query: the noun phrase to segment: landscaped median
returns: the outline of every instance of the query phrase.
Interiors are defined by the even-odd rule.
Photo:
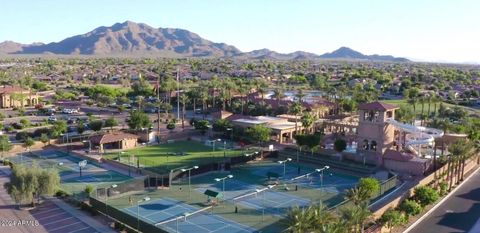
[[[437,172],[426,177],[422,180],[430,180],[429,184],[416,186],[406,192],[400,197],[391,202],[388,209],[382,209],[374,213],[378,216],[381,210],[383,214],[379,219],[379,223],[381,224],[392,233],[399,233],[404,232],[407,228],[418,220],[431,209],[444,200],[454,187],[460,185],[463,180],[456,180],[456,177],[459,177],[457,173],[453,173],[448,176],[446,172],[447,165],[437,170]],[[465,173],[469,175],[479,167],[479,166],[476,160],[469,160],[465,166]],[[454,186],[450,190],[450,180]],[[431,177],[432,175],[436,178],[432,182]],[[400,202],[396,200],[402,200]]]

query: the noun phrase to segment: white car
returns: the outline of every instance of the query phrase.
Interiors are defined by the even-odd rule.
[[[49,122],[56,122],[57,120],[57,118],[53,116],[49,116],[48,119]]]

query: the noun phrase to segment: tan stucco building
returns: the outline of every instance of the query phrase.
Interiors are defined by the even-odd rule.
[[[137,147],[139,136],[132,134],[120,132],[115,132],[113,133],[107,133],[93,136],[89,139],[93,147],[98,147],[100,153],[102,153],[107,149],[119,149],[123,150]]]
[[[17,107],[34,106],[39,103],[38,102],[38,95],[37,95],[29,90],[27,90],[17,86],[0,86],[0,108],[12,108]]]

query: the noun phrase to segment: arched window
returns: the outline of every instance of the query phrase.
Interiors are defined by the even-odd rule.
[[[365,139],[363,142],[363,148],[364,150],[368,150],[369,148],[368,140]]]
[[[378,150],[377,149],[377,145],[376,141],[371,141],[370,145],[370,149],[374,151]]]

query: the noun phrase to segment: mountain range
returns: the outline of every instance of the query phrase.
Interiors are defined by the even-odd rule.
[[[243,52],[231,45],[223,43],[217,43],[204,39],[197,34],[184,29],[168,28],[154,28],[146,24],[127,21],[123,23],[117,23],[109,27],[99,27],[87,33],[67,38],[59,42],[26,44],[22,44],[11,41],[7,41],[0,43],[0,54],[43,54],[66,55],[86,55],[109,56],[146,56],[169,57],[214,57],[244,59],[271,59],[280,60],[307,59],[311,60],[320,59],[345,59],[408,62],[409,60],[405,58],[399,58],[388,55],[366,55],[346,47],[343,47],[330,53],[326,53],[322,55],[301,51],[297,51],[292,53],[280,53],[266,49],[255,50],[248,52]]]

